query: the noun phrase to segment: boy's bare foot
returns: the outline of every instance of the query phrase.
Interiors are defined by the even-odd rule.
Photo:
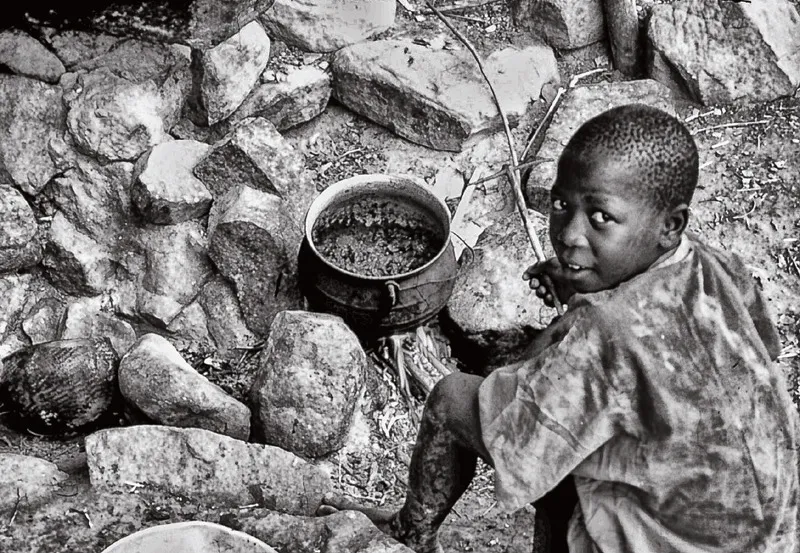
[[[385,534],[412,549],[417,553],[445,553],[439,542],[436,533],[429,534],[409,528],[402,528],[398,511],[364,506],[344,497],[338,496],[336,497],[326,497],[316,512],[317,516],[326,516],[339,511],[348,510],[360,512],[366,515],[369,520]]]

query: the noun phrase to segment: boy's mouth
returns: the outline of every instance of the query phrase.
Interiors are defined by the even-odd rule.
[[[575,264],[567,264],[566,266],[569,270],[574,271],[579,271],[585,269],[585,267]]]

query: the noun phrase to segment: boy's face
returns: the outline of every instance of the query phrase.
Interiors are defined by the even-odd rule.
[[[613,160],[595,160],[588,164],[562,158],[556,181],[551,191],[550,238],[557,256],[564,268],[567,281],[577,292],[586,293],[609,289],[645,270],[665,252],[661,240],[665,223],[665,213],[653,207],[633,192],[639,186],[634,169]]]

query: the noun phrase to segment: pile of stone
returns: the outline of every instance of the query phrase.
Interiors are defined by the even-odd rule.
[[[225,2],[226,10],[207,10],[196,0],[171,25],[122,17],[89,19],[80,30],[42,18],[33,34],[11,28],[0,34],[0,128],[0,372],[1,400],[14,396],[17,415],[46,431],[89,431],[119,409],[138,426],[100,430],[86,439],[92,482],[100,487],[145,481],[185,495],[196,482],[222,478],[220,501],[262,502],[289,513],[311,513],[330,482],[309,460],[341,448],[363,385],[366,357],[357,339],[339,318],[306,312],[297,284],[296,260],[305,210],[317,193],[315,176],[286,135],[325,112],[331,99],[409,141],[437,151],[475,157],[485,137],[496,135],[503,122],[474,60],[458,42],[393,36],[395,0],[286,0]],[[795,94],[800,84],[800,15],[789,0],[744,3],[719,0],[683,0],[644,7],[631,0],[512,0],[515,22],[543,41],[491,52],[484,62],[512,125],[561,82],[556,54],[608,39],[614,66],[631,80],[571,88],[531,157],[540,162],[524,190],[534,209],[549,187],[561,147],[582,121],[613,106],[638,101],[674,111],[676,96],[705,104],[770,99]],[[459,208],[453,229],[475,238],[445,313],[460,351],[482,371],[517,354],[554,315],[507,275],[521,274],[534,257],[503,183],[497,181],[472,189]],[[200,375],[178,352],[188,346],[225,355],[262,345],[255,382],[244,404]],[[85,359],[97,389],[79,406],[70,387],[49,396],[48,412],[37,409],[39,377],[67,359]],[[458,197],[466,186],[461,172],[445,166],[435,183]],[[300,50],[300,63],[275,66],[276,44]],[[43,480],[56,483],[62,476],[43,470]],[[221,469],[220,457],[240,460]],[[287,487],[307,489],[301,497]]]

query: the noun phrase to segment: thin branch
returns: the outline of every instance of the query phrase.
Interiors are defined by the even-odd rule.
[[[501,118],[509,149],[512,165],[506,169],[507,174],[511,183],[517,207],[529,240],[533,248],[538,262],[544,262],[546,258],[541,244],[530,220],[527,213],[527,207],[522,193],[520,172],[517,167],[519,163],[513,136],[511,132],[509,121],[502,107],[495,89],[485,70],[484,66],[477,51],[467,38],[457,29],[446,18],[429,0],[425,0],[426,4],[453,34],[463,43],[475,60],[481,73],[489,88]],[[555,300],[554,304],[559,314],[563,314],[563,308],[551,283],[548,278],[547,287]]]
[[[745,127],[749,126],[764,125],[773,121],[770,119],[765,119],[763,120],[752,121],[742,122],[737,122],[721,124],[702,128],[694,131],[690,134],[694,135],[698,134],[702,132],[706,132],[719,129],[728,128]]]
[[[431,8],[431,13],[436,13],[436,9],[440,14],[449,13],[459,11],[476,9],[482,7],[503,1],[504,0],[490,0],[482,2],[475,4],[471,4],[455,5],[445,6],[438,8]]]
[[[550,119],[555,110],[558,106],[562,97],[566,91],[563,87],[560,87],[555,97],[551,103],[545,115],[539,123],[539,124],[529,139],[527,144],[521,155],[521,159],[525,159],[530,149],[535,142],[538,136]]]

